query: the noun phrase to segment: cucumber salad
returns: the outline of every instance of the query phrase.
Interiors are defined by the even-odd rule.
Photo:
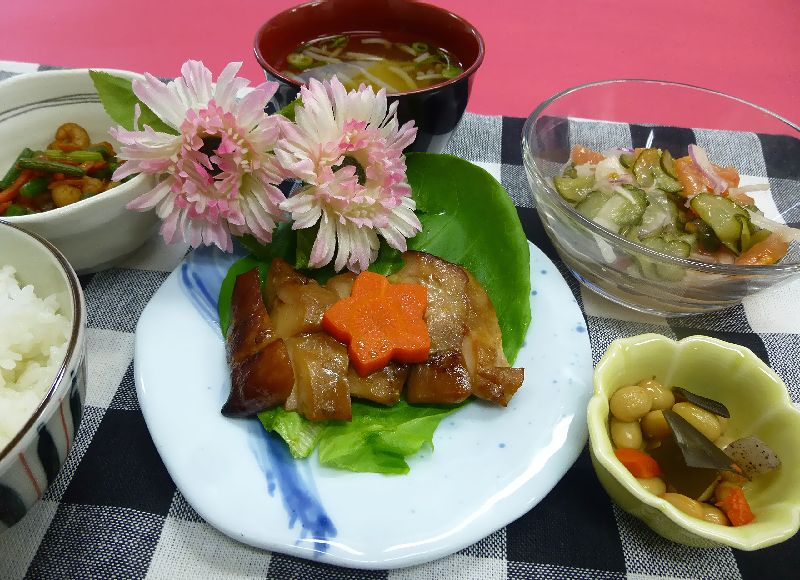
[[[600,153],[576,144],[562,175],[554,178],[554,185],[559,194],[586,218],[627,239],[668,255],[707,262],[743,265],[766,265],[778,263],[786,254],[792,240],[800,241],[800,231],[766,218],[748,193],[769,190],[768,184],[739,187],[740,177],[736,168],[716,166],[701,147],[689,144],[687,156],[675,159],[665,148],[614,149]],[[682,268],[658,265],[639,259],[645,274],[664,279],[682,279]]]

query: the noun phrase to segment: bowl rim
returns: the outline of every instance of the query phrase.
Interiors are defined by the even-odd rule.
[[[73,204],[37,213],[18,216],[0,216],[0,220],[7,223],[26,224],[37,223],[69,216],[77,212],[81,212],[88,208],[107,203],[106,200],[124,196],[125,193],[147,183],[153,177],[143,173],[139,173],[129,180],[103,192],[111,195],[95,195]],[[120,75],[130,79],[145,79],[144,75],[131,71],[120,69],[97,67],[99,68],[81,68],[57,69],[24,73],[11,77],[0,82],[0,94],[8,87],[12,87],[36,79],[46,79],[50,77],[73,77],[77,78],[88,76],[89,71],[98,71],[116,75]],[[115,126],[115,120],[105,113],[109,121],[109,127]],[[98,102],[99,106],[103,107],[102,102]],[[49,100],[43,97],[40,101]]]
[[[588,403],[586,415],[589,435],[589,446],[592,455],[608,474],[638,501],[656,510],[689,533],[720,544],[748,551],[764,548],[789,539],[800,529],[800,503],[795,503],[792,508],[792,526],[776,529],[768,538],[764,533],[756,538],[742,538],[741,528],[720,526],[696,519],[682,512],[668,502],[646,491],[614,455],[607,453],[607,447],[613,449],[606,427],[607,419],[602,420],[601,414],[609,415],[609,398],[599,387],[600,379],[606,367],[612,364],[615,353],[629,346],[636,346],[653,341],[668,345],[674,351],[699,343],[709,344],[713,348],[733,349],[759,368],[770,379],[770,383],[781,387],[781,401],[778,409],[787,411],[800,421],[800,411],[794,407],[785,384],[773,369],[746,347],[704,335],[693,335],[677,340],[655,333],[646,333],[613,340],[595,367],[593,380],[594,388],[593,394]]]
[[[458,75],[431,86],[410,91],[386,93],[387,98],[392,98],[396,99],[404,96],[411,95],[431,93],[453,85],[460,81],[468,78],[474,74],[481,65],[485,57],[485,43],[483,37],[476,27],[464,18],[445,8],[427,3],[414,0],[408,2],[429,10],[438,12],[447,17],[452,18],[463,24],[478,43],[478,54],[471,66]],[[258,63],[266,72],[298,90],[305,84],[284,75],[270,64],[263,56],[260,49],[260,40],[266,29],[274,19],[286,13],[305,8],[311,8],[321,4],[321,0],[313,0],[288,8],[272,16],[263,23],[256,32],[253,43],[253,52]]]
[[[67,370],[76,355],[80,356],[81,346],[80,342],[84,329],[85,313],[80,283],[75,271],[60,251],[44,238],[19,226],[6,222],[0,222],[0,228],[7,227],[11,228],[30,238],[53,256],[66,277],[73,308],[73,317],[71,324],[70,336],[64,358],[59,367],[55,377],[47,392],[29,418],[4,448],[0,449],[0,466],[7,457],[12,457],[12,452],[20,443],[33,426],[38,423],[55,394],[64,383],[64,378]]]
[[[800,262],[786,264],[758,265],[742,265],[714,263],[673,256],[631,241],[607,229],[576,211],[551,185],[548,178],[540,168],[533,155],[530,143],[531,131],[536,120],[547,107],[560,98],[583,89],[620,83],[639,83],[671,86],[694,90],[725,98],[754,108],[787,125],[800,134],[800,126],[765,108],[740,98],[718,91],[690,84],[663,80],[638,78],[624,78],[589,82],[562,90],[540,103],[527,118],[522,128],[522,156],[525,167],[535,175],[538,181],[542,184],[549,200],[556,203],[563,212],[594,234],[599,236],[613,246],[644,255],[659,261],[697,271],[723,275],[787,275],[800,273]]]

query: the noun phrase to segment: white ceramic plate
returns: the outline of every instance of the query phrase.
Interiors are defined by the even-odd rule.
[[[592,363],[589,341],[581,311],[559,271],[539,249],[530,244],[533,321],[515,366],[525,367],[525,382],[506,409],[474,401],[443,420],[434,436],[435,451],[425,450],[410,460],[411,472],[403,476],[349,473],[320,466],[315,455],[303,461],[293,461],[281,440],[266,433],[256,419],[227,419],[219,413],[230,389],[223,342],[216,320],[216,297],[220,282],[233,258],[210,250],[195,251],[166,281],[142,313],[136,333],[135,370],[137,393],[148,428],[167,469],[187,501],[208,523],[235,539],[262,548],[337,565],[362,568],[396,568],[433,560],[468,546],[526,513],[553,488],[577,457],[587,441],[586,408],[592,389]]]

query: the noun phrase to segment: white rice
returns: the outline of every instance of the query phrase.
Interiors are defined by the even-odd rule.
[[[43,299],[36,296],[33,286],[21,287],[15,276],[15,268],[3,265],[0,269],[0,451],[4,448],[28,420],[50,388],[65,357],[71,328],[69,319],[58,312],[59,304],[54,294]]]

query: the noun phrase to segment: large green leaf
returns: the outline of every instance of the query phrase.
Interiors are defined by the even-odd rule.
[[[265,430],[276,432],[286,443],[293,457],[297,459],[304,458],[311,454],[318,444],[326,427],[326,422],[314,422],[306,420],[303,416],[294,411],[287,411],[282,407],[277,407],[260,412],[258,416]]]
[[[513,362],[524,340],[531,319],[529,298],[530,286],[529,247],[515,207],[507,193],[494,177],[481,168],[457,157],[439,154],[412,153],[407,156],[407,174],[417,205],[417,212],[423,225],[422,232],[409,242],[409,249],[424,251],[461,265],[470,271],[481,284],[493,302],[503,336],[504,351],[509,361]]]
[[[102,71],[89,70],[89,73],[105,110],[112,119],[129,131],[134,129],[134,116],[135,106],[138,102],[140,109],[140,115],[139,122],[140,126],[147,125],[156,131],[177,135],[178,133],[175,129],[163,122],[149,107],[139,100],[133,92],[131,79],[121,77]]]

